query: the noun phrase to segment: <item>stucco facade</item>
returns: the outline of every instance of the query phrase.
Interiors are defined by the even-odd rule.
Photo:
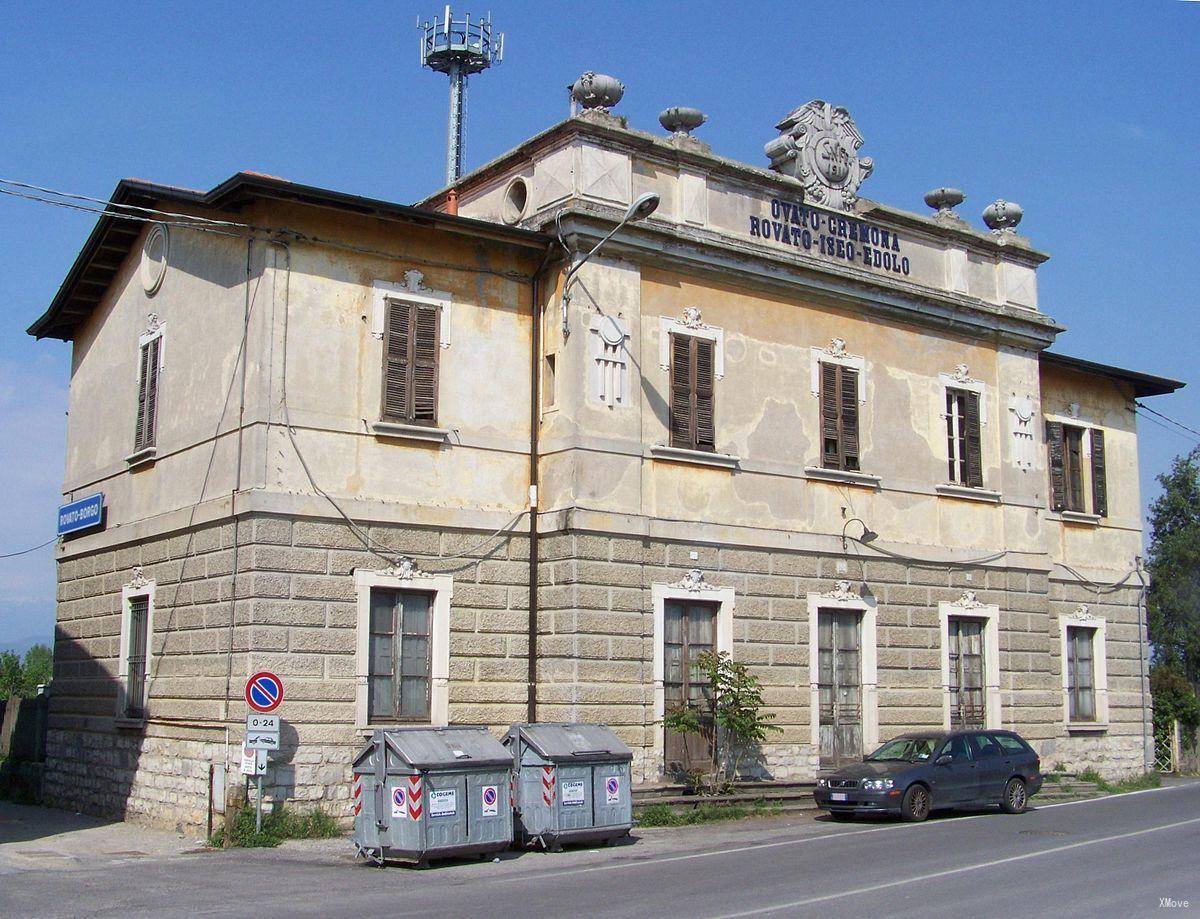
[[[1052,763],[1118,774],[1141,770],[1149,714],[1135,560],[1141,549],[1136,433],[1130,401],[1153,378],[1046,357],[1059,327],[1039,309],[1035,268],[1047,258],[1014,234],[976,231],[957,218],[923,218],[861,199],[842,211],[807,202],[799,179],[722,159],[691,138],[655,138],[589,112],[552,129],[459,182],[455,204],[440,193],[413,211],[248,176],[206,196],[138,185],[135,193],[169,210],[289,231],[230,237],[174,226],[159,286],[145,284],[144,227],[131,232],[99,300],[68,322],[72,281],[34,331],[74,341],[65,496],[104,492],[106,525],[60,546],[59,609],[47,790],[50,800],[98,813],[195,826],[209,819],[215,773],[236,784],[247,675],[270,668],[286,681],[283,745],[266,778],[273,797],[322,802],[346,816],[350,760],[371,725],[373,591],[417,592],[430,598],[428,721],[504,726],[527,718],[608,722],[634,750],[637,780],[660,782],[667,760],[662,718],[672,684],[664,666],[671,610],[688,603],[712,612],[712,646],[750,665],[779,728],[751,768],[778,777],[811,778],[823,764],[818,619],[841,612],[854,624],[860,748],[909,729],[951,725],[950,621],[979,624],[983,724],[1019,730]],[[393,302],[437,314],[436,420],[409,425],[384,419]],[[1104,430],[1105,513],[1053,511],[1045,422]],[[672,342],[678,336],[712,343],[713,450],[672,446]],[[859,468],[831,469],[822,460],[822,366],[853,370]],[[947,390],[977,398],[980,484],[970,488],[947,478]],[[139,392],[139,341],[162,334],[157,440],[151,456],[130,456]],[[1064,663],[1067,628],[1094,634],[1097,718],[1071,720]],[[118,718],[130,686],[128,598],[153,593],[144,713]],[[585,252],[643,192],[661,196],[655,215],[622,231],[563,288],[568,263],[555,234]]]

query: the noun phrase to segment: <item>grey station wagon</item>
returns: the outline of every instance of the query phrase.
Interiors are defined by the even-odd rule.
[[[933,809],[998,805],[1007,813],[1022,813],[1026,808],[1029,797],[1041,789],[1043,780],[1038,756],[1022,738],[1010,731],[972,730],[967,731],[910,733],[888,741],[858,764],[850,765],[819,779],[815,795],[816,804],[841,820],[857,814],[897,814],[909,821],[923,821]]]

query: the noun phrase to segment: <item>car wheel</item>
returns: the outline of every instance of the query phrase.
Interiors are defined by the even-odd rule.
[[[918,822],[925,820],[930,813],[932,801],[930,792],[924,785],[916,784],[908,789],[903,798],[901,808],[901,815],[905,821]]]
[[[1001,806],[1006,813],[1013,814],[1020,814],[1026,810],[1028,803],[1028,794],[1026,784],[1022,779],[1014,777],[1006,785]]]

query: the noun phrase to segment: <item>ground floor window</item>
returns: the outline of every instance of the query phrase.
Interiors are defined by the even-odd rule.
[[[358,605],[356,724],[361,729],[404,722],[444,725],[448,722],[449,685],[449,622],[453,588],[452,577],[421,573],[409,559],[397,567],[375,571],[355,570]]]
[[[701,653],[716,651],[716,622],[719,604],[711,601],[667,600],[664,607],[664,701],[666,712],[687,707],[703,712],[707,711],[708,684],[704,674],[696,664]],[[683,735],[667,730],[664,737],[664,754],[667,773],[687,772],[710,763],[714,736],[712,724],[702,715],[700,733]]]
[[[864,753],[861,648],[862,642],[861,613],[855,610],[821,609],[818,615],[818,678],[820,733],[820,758],[822,765],[836,766],[859,759]]]
[[[984,625],[983,620],[957,616],[948,618],[949,689],[950,693],[950,729],[982,728],[986,726],[983,637]]]
[[[1063,675],[1064,711],[1067,727],[1076,727],[1080,730],[1104,730],[1108,720],[1106,648],[1106,620],[1092,616],[1085,605],[1080,605],[1072,615],[1061,617],[1061,658]]]
[[[145,719],[147,711],[153,626],[155,583],[145,578],[136,569],[134,577],[122,590],[122,617],[119,653],[119,683],[117,713],[118,720],[141,721]]]

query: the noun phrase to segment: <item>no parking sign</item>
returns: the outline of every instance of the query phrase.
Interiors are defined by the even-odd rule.
[[[256,711],[266,713],[274,711],[283,701],[284,691],[281,679],[270,671],[261,671],[250,677],[246,684],[245,693],[245,698],[249,706]]]
[[[482,787],[481,800],[482,806],[481,815],[485,817],[498,815],[498,786],[492,785],[487,785]]]

